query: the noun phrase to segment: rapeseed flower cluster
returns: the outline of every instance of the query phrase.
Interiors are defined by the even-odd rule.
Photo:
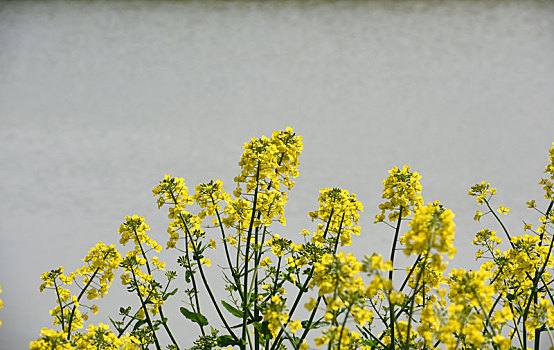
[[[476,197],[478,204],[482,204],[486,201],[490,200],[491,197],[497,193],[497,189],[493,187],[491,187],[490,183],[488,183],[484,181],[483,181],[479,184],[477,184],[471,187],[472,188],[468,191],[468,195]]]
[[[359,236],[362,228],[358,225],[360,214],[363,210],[363,206],[357,199],[355,194],[352,194],[347,190],[336,188],[328,188],[320,190],[319,203],[319,209],[308,214],[312,221],[319,220],[316,232],[314,232],[311,242],[317,246],[323,247],[326,241],[332,247],[340,243],[341,246],[350,246],[352,243],[352,235]]]
[[[82,276],[82,284],[90,286],[85,293],[87,294],[87,299],[97,299],[106,295],[109,287],[110,287],[115,275],[115,271],[121,261],[121,257],[114,245],[106,245],[102,242],[99,242],[96,246],[91,249],[88,255],[82,260],[87,264],[75,271],[74,276]],[[93,281],[97,283],[92,284]]]
[[[160,252],[162,247],[146,233],[150,229],[144,218],[137,215],[126,216],[126,221],[122,223],[117,232],[121,234],[120,243],[126,245],[131,239],[134,244],[134,249],[127,252],[126,257],[121,264],[124,272],[120,277],[123,285],[127,285],[130,291],[136,292],[142,304],[151,306],[149,308],[143,307],[142,311],[140,315],[150,313],[154,316],[158,314],[160,306],[164,304],[162,291],[160,289],[161,285],[155,281],[152,273],[153,269],[150,264],[154,266],[156,270],[165,270],[165,263],[159,260],[158,256],[153,256],[149,261],[147,255],[148,251],[153,250]],[[140,267],[146,267],[146,272]]]
[[[68,340],[65,332],[58,332],[52,329],[42,328],[39,339],[30,343],[30,350],[96,350],[100,349],[107,350],[138,350],[143,349],[140,345],[139,341],[136,337],[128,335],[119,337],[110,330],[108,325],[100,323],[98,326],[90,325],[85,333],[76,333],[72,340]]]
[[[166,245],[169,248],[175,248],[177,242],[180,238],[179,231],[193,228],[196,230],[200,229],[201,221],[198,216],[194,216],[185,210],[188,204],[193,204],[194,196],[189,196],[188,188],[183,178],[177,178],[167,174],[159,185],[153,188],[153,196],[158,197],[157,201],[159,209],[166,204],[170,205],[168,216],[169,219],[172,219],[167,230],[170,237]]]
[[[425,206],[417,208],[412,221],[409,222],[410,230],[401,238],[401,242],[405,245],[404,251],[406,255],[414,254],[419,255],[428,253],[433,249],[440,253],[447,254],[452,257],[456,254],[456,250],[453,244],[455,229],[453,220],[454,215],[451,210],[444,208],[438,200]]]
[[[63,274],[64,268],[62,267],[42,274],[41,279],[43,282],[40,286],[41,293],[45,288],[55,290],[57,297],[57,305],[49,312],[54,318],[54,325],[61,325],[62,330],[70,334],[77,329],[83,327],[83,321],[88,319],[88,314],[81,314],[79,308],[82,297],[86,294],[88,300],[102,298],[106,295],[115,275],[115,271],[121,261],[121,257],[119,253],[113,245],[106,245],[100,241],[96,246],[92,248],[87,256],[83,260],[86,264],[67,276]],[[79,281],[78,285],[81,290],[78,295],[72,295],[69,289],[63,287]],[[98,309],[96,305],[85,306],[94,313],[97,313]]]
[[[265,238],[258,239],[258,235],[252,235],[253,230],[263,234],[274,220],[286,225],[284,210],[288,196],[284,188],[291,190],[295,183],[293,179],[298,176],[299,157],[303,148],[302,137],[295,134],[293,128],[287,127],[285,131],[274,131],[270,137],[253,138],[250,142],[244,144],[244,150],[239,163],[241,170],[240,174],[234,178],[237,187],[233,193],[235,200],[226,198],[227,205],[224,209],[224,216],[221,220],[227,229],[231,227],[236,230],[236,235],[230,234],[226,235],[226,241],[234,243],[238,240],[244,240],[248,246],[254,243],[253,250],[257,249],[256,244],[260,244]]]
[[[313,279],[310,283],[311,288],[317,287],[319,297],[324,297],[326,308],[323,318],[332,324],[331,328],[320,336],[315,338],[316,346],[327,344],[334,349],[350,349],[357,348],[361,343],[361,336],[359,332],[353,331],[344,326],[349,318],[362,327],[372,320],[373,312],[365,307],[366,286],[360,274],[364,266],[351,253],[346,255],[343,251],[335,255],[325,254],[320,262],[315,263]],[[340,316],[344,317],[341,323],[337,322]]]
[[[75,349],[81,350],[95,350],[99,349],[110,350],[130,350],[141,349],[139,340],[134,336],[126,335],[128,336],[119,337],[113,333],[109,326],[101,323],[97,326],[93,325],[89,325],[86,332],[76,337],[75,342]]]
[[[389,172],[390,175],[383,182],[384,188],[382,198],[387,200],[378,206],[381,211],[381,214],[376,215],[375,222],[380,222],[386,219],[385,213],[389,211],[388,218],[391,222],[397,221],[399,214],[402,218],[410,216],[413,209],[423,204],[423,200],[421,194],[422,187],[419,181],[421,178],[417,171],[411,172],[409,166],[404,165],[401,171],[398,167],[393,167]]]
[[[197,324],[201,334],[190,349],[197,350],[229,349],[278,350],[287,348],[309,350],[310,339],[318,347],[341,350],[440,349],[484,349],[505,350],[526,349],[533,340],[535,350],[539,349],[541,333],[548,335],[554,349],[554,299],[551,289],[554,264],[553,212],[554,146],[549,150],[549,163],[544,170],[550,177],[539,181],[549,202],[547,211],[540,211],[534,199],[526,204],[540,214],[538,226],[524,223],[524,234],[511,234],[500,218],[511,210],[501,204],[494,210],[492,204],[496,189],[485,181],[471,187],[468,194],[486,209],[475,213],[474,220],[482,222],[486,214],[495,219],[499,229],[484,228],[478,231],[472,243],[477,247],[476,258],[484,261],[478,270],[453,269],[447,273],[445,256],[454,257],[454,214],[437,201],[425,205],[421,195],[420,175],[406,166],[391,169],[384,183],[383,200],[375,222],[396,221],[393,243],[389,261],[379,254],[366,255],[362,261],[343,251],[361,231],[359,220],[363,207],[355,195],[344,189],[328,188],[320,190],[317,209],[308,215],[317,224],[313,231],[302,229],[303,244],[280,232],[286,224],[284,212],[289,190],[295,185],[303,142],[291,128],[245,142],[233,193],[225,193],[223,181],[217,179],[198,184],[190,194],[184,180],[167,174],[152,191],[159,208],[167,205],[169,222],[167,247],[184,253],[176,260],[183,269],[187,289],[181,291],[185,305],[179,309],[185,318]],[[121,244],[134,243],[123,260],[115,248],[100,242],[84,259],[84,266],[66,275],[62,266],[41,275],[40,290],[54,290],[57,304],[50,312],[59,331],[43,328],[38,339],[30,343],[30,349],[114,349],[122,350],[163,348],[158,334],[163,328],[171,341],[167,349],[180,350],[162,311],[166,300],[179,291],[168,287],[177,274],[174,270],[166,272],[167,283],[164,287],[154,275],[165,269],[165,263],[151,253],[161,251],[161,246],[147,234],[150,229],[143,216],[127,216],[118,230]],[[103,324],[85,326],[89,312],[96,314],[99,308],[84,301],[105,297],[118,267],[122,268],[121,283],[141,301],[138,309],[120,308],[121,321],[112,320],[114,330]],[[224,285],[216,286],[229,294],[227,299],[218,301],[204,270],[211,265],[209,253],[217,248],[224,260],[222,268]],[[218,322],[209,321],[203,313],[201,292],[205,291],[217,314]],[[397,249],[404,251],[406,258],[400,263],[394,260]],[[302,304],[309,315],[298,315]],[[194,215],[189,208],[194,202],[198,208]],[[77,295],[71,292],[72,283],[79,289]],[[404,277],[392,272],[406,270]]]
[[[264,308],[264,319],[267,323],[269,330],[274,338],[276,338],[278,333],[284,325],[288,322],[289,318],[286,308],[285,301],[277,294],[272,296],[270,300]]]
[[[83,260],[85,265],[66,276],[63,266],[42,274],[40,279],[44,282],[40,285],[41,293],[45,289],[51,289],[55,291],[57,299],[57,305],[49,312],[54,318],[53,325],[61,325],[61,331],[43,328],[40,336],[37,340],[30,343],[30,348],[39,350],[48,349],[90,349],[87,342],[83,342],[81,334],[75,330],[83,328],[83,324],[88,318],[88,313],[82,314],[79,307],[84,307],[96,314],[99,310],[96,305],[87,306],[81,303],[82,298],[85,294],[88,300],[102,298],[106,295],[115,275],[115,271],[122,260],[120,254],[113,245],[109,245],[99,242]],[[63,287],[72,285],[74,281],[80,290],[79,295],[72,295],[70,289]]]
[[[244,143],[244,150],[239,165],[241,168],[241,174],[235,180],[237,183],[237,194],[242,192],[241,184],[245,184],[246,193],[252,193],[259,185],[259,190],[263,191],[271,187],[279,190],[281,185],[285,186],[290,190],[295,184],[292,179],[299,175],[297,168],[299,164],[299,157],[302,151],[303,147],[302,137],[294,134],[294,129],[287,127],[285,131],[274,131],[270,139],[264,136],[260,138],[254,138],[248,143]]]

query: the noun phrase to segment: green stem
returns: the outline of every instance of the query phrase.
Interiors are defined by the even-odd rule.
[[[81,291],[77,298],[77,303],[79,303],[86,290],[90,285],[98,272],[101,268],[99,267],[94,271],[92,276],[84,287]],[[71,327],[74,316],[75,310],[76,310],[76,306],[74,305],[72,309],[72,310],[68,324],[68,334],[67,339],[70,340],[71,334]],[[103,260],[106,259],[111,252],[111,250],[110,250],[104,255]]]
[[[159,306],[160,316],[162,320],[162,324],[166,332],[169,336],[173,344],[177,349],[177,350],[181,350],[180,349],[174,337],[167,324],[167,322],[163,321],[165,318],[163,311],[162,305]],[[133,228],[136,240],[137,241],[141,251],[141,253],[146,262],[146,264],[147,270],[149,275],[152,276],[152,272],[147,257],[137,233],[136,228]],[[153,292],[154,288],[154,287],[150,281],[150,284]]]
[[[490,211],[493,215],[497,221],[501,226],[508,239],[509,243],[510,243],[512,248],[515,249],[514,243],[511,241],[511,237],[506,228],[500,219],[495,212],[491,207],[488,201],[488,200],[485,199],[484,201]]]
[[[513,338],[514,334],[518,334],[517,335],[520,345],[524,346],[523,345],[523,342],[521,336],[519,332],[518,322],[515,321],[516,316],[511,302],[508,302],[509,307],[513,317],[512,320],[514,323],[514,327],[515,331],[512,335],[510,339],[511,341]]]
[[[320,303],[323,298],[323,296],[318,296],[315,307],[313,309],[306,327],[305,328],[300,339],[300,343],[304,342],[303,341],[306,337],[309,331],[316,313],[318,309]],[[343,214],[337,237],[337,241],[338,243],[340,233],[342,228],[342,224],[344,219],[344,214]],[[335,244],[335,249],[334,247],[333,255],[337,254],[336,253],[337,248],[337,244]],[[310,273],[310,280],[313,275],[313,267]]]
[[[380,311],[375,304],[371,298],[366,299],[369,301],[373,309],[383,324],[386,324],[386,321],[383,315],[381,315]],[[382,333],[381,337],[377,339],[382,339],[383,336],[384,338],[384,333]]]
[[[200,275],[204,285],[215,308],[217,313],[224,325],[227,330],[234,339],[235,341],[239,341],[239,340],[232,330],[228,324],[219,307],[217,303],[207,280],[203,270],[202,264],[200,260],[198,249],[192,240],[192,235],[187,226],[186,228],[186,233],[191,241],[194,253],[194,257],[199,268]]]
[[[291,320],[294,313],[302,296],[308,289],[308,285],[311,280],[313,276],[314,270],[314,265],[312,265],[310,272],[305,281],[304,284],[298,293],[294,303],[289,313],[289,321]],[[302,343],[310,329],[311,323],[315,315],[318,306],[321,300],[321,297],[318,297],[316,305],[312,311],[310,318],[310,320],[304,330],[300,340],[300,344]],[[275,341],[270,350],[275,350],[282,342],[281,337],[284,329],[281,329],[277,336]],[[332,209],[329,216],[323,236],[324,240],[328,233],[333,216],[334,210]],[[337,241],[342,229],[342,220],[341,225],[338,230]],[[287,326],[289,322],[285,323],[285,327]],[[336,248],[333,253],[334,255],[336,252]],[[344,213],[342,217],[344,220]]]
[[[258,285],[259,281],[258,276],[259,261],[257,251],[259,249],[261,250],[258,244],[259,227],[256,227],[255,240],[254,245],[255,243],[254,260],[255,269],[254,276],[254,284],[253,282],[254,288],[254,319],[257,322],[259,316],[258,297]],[[259,334],[258,329],[254,327],[255,337],[254,335],[254,340],[255,346],[253,347],[257,350],[259,349]]]
[[[178,216],[182,224],[185,229],[185,257],[187,264],[186,268],[190,275],[191,281],[193,285],[194,295],[196,307],[196,312],[201,313],[200,305],[198,297],[198,289],[196,284],[196,280],[191,265],[188,245],[188,238],[187,234],[188,228],[186,221],[181,212]],[[172,191],[170,192],[173,202],[174,206],[178,205],[177,199]],[[204,330],[204,326],[199,324],[200,329],[203,336],[207,335]]]
[[[410,304],[408,320],[406,339],[406,345],[408,342],[411,329],[413,311],[415,302],[416,295],[419,284],[420,281],[424,273],[428,260],[429,250],[427,250],[424,257],[423,262],[417,277],[413,296],[412,294],[412,299]],[[425,290],[423,285],[423,287],[423,294]],[[432,236],[434,239],[434,234]]]
[[[400,293],[403,290],[416,267],[420,260],[422,256],[420,253],[417,258],[409,272],[403,282],[399,290]]]
[[[187,268],[190,275],[191,281],[193,285],[193,293],[195,301],[196,307],[196,312],[201,313],[200,303],[198,297],[198,290],[195,277],[194,272],[192,268],[189,253],[189,245],[188,240],[189,240],[187,232],[188,232],[188,228],[181,214],[180,216],[185,228],[185,255],[187,262]],[[206,334],[204,330],[204,325],[198,324],[200,328],[202,335],[205,336]]]
[[[256,173],[256,184],[253,201],[251,218],[248,231],[245,252],[245,267],[243,283],[244,292],[245,300],[243,300],[242,307],[243,311],[244,311],[242,323],[242,334],[241,338],[246,341],[247,329],[247,314],[246,310],[248,309],[249,300],[246,298],[248,294],[248,276],[249,254],[252,237],[253,228],[256,214],[257,199],[259,187],[260,161],[258,160],[257,168]],[[245,346],[240,347],[244,350]]]
[[[341,345],[344,329],[349,314],[353,305],[351,304],[350,304],[347,310],[342,324],[341,327],[337,349],[338,350],[342,349],[341,348]]]
[[[118,337],[121,337],[125,331],[131,324],[134,321],[138,319],[135,317],[138,313],[138,311],[137,311],[134,316],[130,316],[131,319],[128,322],[123,328],[119,329]],[[150,295],[150,293],[147,298],[147,300],[149,299]],[[124,322],[122,321],[126,318],[123,318],[121,322]],[[139,309],[140,310],[142,307],[139,308]],[[128,314],[127,316],[129,316]]]
[[[391,287],[393,280],[394,264],[394,260],[397,242],[401,224],[403,207],[400,206],[398,217],[397,225],[396,227],[394,239],[390,257],[392,268],[389,274],[389,279],[391,282]],[[390,317],[390,326],[389,326],[391,334],[391,343],[390,348],[394,350],[395,348],[395,330],[394,307],[390,302],[390,297],[389,295]]]
[[[244,301],[244,297],[242,293],[240,281],[239,277],[232,264],[228,248],[227,241],[225,238],[225,233],[220,215],[217,209],[217,205],[211,193],[210,192],[210,197],[213,203],[216,208],[215,210],[222,237],[222,240],[224,245],[225,253],[227,261],[229,267],[238,291],[242,302]]]
[[[394,260],[399,233],[401,224],[403,207],[401,205],[400,207],[398,217],[397,225],[396,226],[392,249],[391,250],[390,259],[392,267],[393,267],[389,273],[389,278],[392,284],[394,268]]]
[[[527,301],[523,316],[523,333],[524,347],[526,347],[526,336],[527,330],[525,325],[529,312],[531,303],[534,301],[536,302],[537,294],[537,289],[539,278],[543,275],[546,268],[551,255],[554,244],[554,239],[551,240],[547,256],[540,270],[535,270],[535,275],[533,279],[533,284],[531,289],[531,293]],[[545,215],[545,216],[548,221],[548,217],[554,203],[552,200]],[[534,344],[537,345],[537,343]]]
[[[161,348],[155,331],[152,322],[150,318],[149,313],[144,300],[140,291],[139,285],[136,279],[136,275],[132,266],[130,268],[136,288],[137,294],[138,295],[147,320],[148,325],[152,332],[157,350],[161,350]]]
[[[56,292],[57,298],[60,308],[61,317],[56,316],[60,321],[62,328],[62,330],[65,330],[65,324],[63,314],[63,308],[61,300],[59,293],[58,287],[56,281],[56,279],[54,279],[54,284]]]

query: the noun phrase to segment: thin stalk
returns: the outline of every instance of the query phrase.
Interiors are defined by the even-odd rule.
[[[242,302],[244,299],[241,288],[240,280],[232,264],[228,248],[227,241],[225,238],[225,233],[223,225],[219,211],[217,209],[217,205],[211,193],[210,192],[210,197],[213,203],[216,208],[215,210],[222,237],[222,240],[224,245],[225,253],[228,265],[231,271],[234,281],[237,287]]]
[[[500,224],[510,243],[512,248],[514,249],[515,247],[512,241],[511,242],[511,237],[506,228],[500,219],[495,212],[491,207],[488,201],[488,200],[485,199],[484,201],[488,208],[495,218],[499,224]]]
[[[397,226],[396,224],[395,234],[391,251],[390,258],[391,264],[393,268],[389,273],[389,278],[392,284],[394,268],[394,260],[399,233],[401,224],[403,207],[401,205],[400,207],[398,217]]]
[[[389,273],[389,279],[392,285],[393,278],[394,266],[394,260],[397,242],[401,224],[403,207],[400,206],[397,225],[396,227],[394,239],[390,257],[391,263],[393,267]],[[391,341],[391,349],[395,350],[395,330],[394,307],[390,302],[390,296],[389,294],[390,315],[390,319]]]
[[[519,331],[518,324],[515,319],[515,313],[511,302],[508,303],[508,304],[513,317],[512,320],[514,323],[514,327],[515,331],[512,335],[510,339],[511,341],[513,338],[514,334],[517,334],[518,339],[521,346],[523,346],[523,342]]]
[[[169,336],[173,344],[177,349],[177,350],[181,350],[180,349],[174,337],[167,324],[167,322],[163,321],[165,318],[161,304],[158,308],[160,312],[160,316],[162,320],[162,324],[166,332]],[[152,276],[151,267],[150,269],[149,263],[142,245],[135,228],[134,231],[135,237],[137,242],[138,242],[141,252],[142,255],[146,262],[146,264],[147,270],[149,275]],[[150,283],[152,287],[152,283],[150,282]]]
[[[378,316],[382,323],[385,324],[386,324],[386,320],[385,320],[383,315],[379,312],[379,310],[371,298],[368,298],[368,300],[370,303],[373,309]],[[380,339],[382,338],[377,338]]]
[[[259,315],[258,298],[258,280],[259,256],[254,250],[254,262],[255,266],[254,281],[253,286],[254,284],[254,320],[258,320]],[[254,348],[257,350],[259,349],[259,334],[258,329],[254,327],[254,333],[255,331],[254,338]],[[259,230],[256,226],[255,241],[255,245],[256,249],[261,249],[258,244],[258,238]]]
[[[417,258],[405,279],[404,280],[399,290],[400,293],[403,290],[416,267],[420,260],[422,256],[420,253]]]
[[[353,305],[351,304],[350,304],[347,310],[342,324],[340,333],[339,338],[337,349],[339,350],[341,349],[341,345],[344,328],[349,314]]]
[[[249,272],[248,270],[250,245],[251,245],[252,234],[255,218],[258,192],[259,188],[260,160],[258,160],[257,168],[256,173],[256,185],[254,193],[251,218],[249,226],[246,245],[245,252],[245,267],[243,283],[244,292],[245,300],[243,300],[242,309],[243,307],[244,312],[248,307],[249,300],[247,299],[248,291],[248,276]],[[244,313],[242,323],[242,334],[241,338],[246,341],[247,329],[247,312]],[[243,349],[246,347],[244,345],[240,347]]]
[[[413,296],[412,294],[412,299],[410,304],[408,320],[406,339],[406,344],[407,342],[408,344],[411,327],[413,311],[415,300],[416,295],[419,284],[420,281],[423,275],[428,260],[429,250],[427,250],[424,257],[422,267],[421,267],[417,277]],[[432,237],[433,237],[434,240],[434,234]],[[424,293],[424,288],[423,291]]]
[[[294,313],[302,296],[307,290],[308,285],[311,280],[313,276],[314,270],[313,264],[303,286],[299,291],[296,298],[294,303],[289,313],[289,320],[291,320]],[[318,297],[316,304],[314,308],[310,317],[310,320],[304,330],[300,340],[300,344],[304,340],[306,336],[309,331],[310,327],[318,307],[322,297]],[[329,228],[332,221],[334,210],[331,210],[326,226],[323,236],[324,240],[328,233]],[[275,350],[282,342],[281,337],[284,329],[281,329],[277,337],[276,336],[277,341],[275,341],[270,350]],[[340,227],[339,228],[337,236],[337,242],[342,228],[342,223],[344,219],[344,214],[343,214]],[[333,253],[334,255],[336,252],[336,247]],[[285,328],[288,324],[288,321],[285,325]],[[335,243],[335,247],[337,246]]]
[[[187,267],[190,274],[191,281],[193,285],[195,302],[196,306],[196,312],[201,313],[200,303],[198,297],[198,290],[195,277],[193,271],[191,267],[189,251],[188,245],[188,237],[186,231],[188,231],[188,227],[185,219],[181,212],[179,214],[179,218],[181,222],[185,228],[185,257],[187,263]],[[170,192],[174,205],[178,205],[177,200],[173,192]],[[204,326],[199,324],[200,329],[203,336],[207,335],[204,330]]]
[[[193,287],[194,293],[193,293],[195,301],[196,307],[196,312],[201,313],[200,302],[199,304],[198,293],[198,288],[196,283],[196,279],[194,275],[194,271],[192,270],[189,253],[188,242],[188,237],[187,233],[188,229],[184,220],[184,219],[180,213],[180,215],[181,219],[186,229],[185,234],[185,255],[187,262],[187,266],[190,273],[191,283],[192,281]],[[202,335],[205,336],[206,334],[204,330],[204,326],[200,324],[198,324],[200,328]]]
[[[356,325],[357,329],[360,330],[360,334],[361,333],[365,336],[366,334],[370,336],[372,339],[376,341],[384,348],[386,347],[386,345],[382,343],[380,339],[373,334],[372,333],[370,329],[362,328],[358,325]],[[374,348],[373,346],[372,348]]]
[[[81,302],[80,301],[86,290],[92,282],[96,275],[100,269],[100,267],[97,267],[94,272],[92,276],[84,287],[79,294],[77,298],[77,302]],[[70,340],[71,334],[71,327],[74,316],[75,310],[76,310],[76,306],[74,305],[72,309],[72,310],[68,324],[68,334],[67,339]],[[104,255],[103,260],[107,258],[107,257],[111,252],[111,250]]]
[[[389,325],[390,331],[391,342],[390,345],[390,349],[394,350],[395,348],[395,333],[394,335],[396,321],[394,311],[394,305],[391,303],[390,298],[390,291],[387,295],[387,298],[389,302],[390,322],[390,327]]]
[[[152,335],[153,335],[156,347],[159,350],[161,350],[161,348],[151,320],[149,314],[149,313],[144,300],[140,291],[136,277],[133,267],[130,268],[136,288],[137,294],[138,295],[147,320],[147,322],[149,326],[152,331]]]
[[[219,316],[225,327],[232,337],[237,341],[239,340],[232,330],[230,326],[229,326],[218,305],[212,292],[205,275],[203,269],[202,264],[200,260],[198,252],[197,247],[192,240],[192,235],[187,226],[186,228],[186,234],[190,236],[192,246],[195,253],[195,257],[194,257],[199,268],[200,275],[204,285],[208,293],[212,303],[214,306]]]
[[[65,330],[65,324],[63,314],[63,308],[61,300],[59,293],[58,287],[56,281],[56,279],[54,279],[54,284],[56,292],[58,303],[60,307],[60,309],[61,317],[57,317],[60,321],[62,328],[62,330]]]
[[[119,330],[118,337],[121,337],[125,331],[131,324],[134,321],[138,319],[135,317],[138,313],[138,310],[135,314],[135,316],[130,316],[130,320],[128,322],[124,327]],[[140,311],[140,308],[139,309]]]
[[[494,328],[487,313],[486,313],[481,301],[478,295],[474,295],[476,296],[479,303],[479,307],[481,311],[483,311],[485,318],[484,325],[483,323],[484,328],[483,328],[485,333],[489,333],[488,329],[487,328],[487,324],[491,329],[490,333],[493,338],[495,334],[494,329]],[[493,342],[492,347],[493,345],[493,349],[497,349],[497,347]]]
[[[135,316],[130,316],[131,319],[129,321],[125,326],[125,327],[119,330],[118,337],[121,337],[125,331],[130,325],[133,321],[137,320],[137,318],[135,317],[138,313],[138,310],[135,314]],[[146,300],[149,300],[153,292],[153,290],[151,290],[146,298]],[[139,308],[139,309],[140,310],[142,307]]]
[[[536,270],[533,279],[533,284],[531,289],[531,293],[527,301],[523,316],[523,327],[524,345],[525,348],[526,344],[526,336],[527,330],[525,324],[525,322],[527,319],[530,308],[531,302],[534,301],[536,302],[537,293],[537,289],[539,277],[541,277],[546,269],[552,250],[554,246],[554,239],[551,240],[547,256],[540,270]],[[554,201],[551,202],[544,217],[548,218],[551,209]],[[539,344],[535,343],[535,347]]]

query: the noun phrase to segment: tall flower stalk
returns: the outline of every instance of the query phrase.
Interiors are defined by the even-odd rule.
[[[289,192],[295,184],[304,141],[290,128],[245,142],[233,191],[225,192],[223,181],[216,179],[198,184],[190,192],[183,178],[166,175],[152,191],[159,208],[166,208],[169,221],[165,246],[180,253],[177,271],[165,271],[166,263],[158,256],[163,248],[154,238],[144,217],[129,214],[118,229],[120,248],[99,242],[83,260],[84,266],[66,275],[62,266],[41,275],[40,291],[51,290],[54,296],[53,323],[58,329],[43,328],[38,339],[30,343],[30,349],[123,349],[225,349],[262,350],[326,348],[330,350],[487,349],[539,349],[545,337],[554,345],[554,293],[552,289],[554,201],[554,144],[550,150],[544,178],[539,182],[545,193],[545,203],[526,202],[538,215],[538,224],[524,223],[523,233],[506,225],[502,219],[511,209],[495,203],[496,188],[484,181],[471,187],[468,194],[480,205],[473,219],[484,223],[488,217],[491,225],[475,234],[476,258],[483,262],[478,270],[448,269],[448,260],[456,254],[454,214],[438,201],[424,202],[419,173],[406,166],[392,168],[383,183],[382,200],[374,222],[390,225],[392,245],[387,261],[382,254],[372,253],[360,259],[345,251],[362,232],[359,220],[363,207],[355,194],[340,188],[321,189],[315,209],[307,215],[315,223],[294,236],[286,232],[285,208]],[[112,327],[102,323],[85,325],[90,316],[99,312],[95,300],[104,298],[118,271],[121,284],[139,301],[133,306],[120,307],[118,316],[110,319]],[[188,321],[196,325],[199,336],[184,347],[174,336]],[[182,318],[169,325],[166,300],[179,295]],[[220,263],[220,279],[214,278],[212,259]],[[180,280],[185,286],[174,286]]]

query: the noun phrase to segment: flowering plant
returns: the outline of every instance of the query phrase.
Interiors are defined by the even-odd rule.
[[[200,335],[188,349],[306,349],[325,346],[329,349],[525,349],[534,341],[534,349],[540,348],[540,335],[546,332],[553,345],[554,299],[551,291],[554,241],[552,235],[554,192],[554,142],[546,169],[548,177],[539,181],[545,191],[546,211],[539,210],[535,201],[528,202],[528,206],[541,214],[538,227],[525,223],[523,235],[512,235],[499,218],[510,211],[501,205],[493,210],[493,199],[496,189],[486,182],[472,186],[469,192],[485,210],[476,212],[475,221],[490,214],[501,229],[499,234],[488,227],[478,232],[473,243],[478,247],[477,258],[484,261],[479,270],[447,269],[447,259],[455,256],[453,212],[437,201],[425,203],[421,195],[420,175],[407,166],[391,169],[384,183],[383,200],[374,222],[388,224],[395,231],[389,259],[374,253],[360,259],[343,251],[361,231],[358,220],[363,207],[354,194],[339,188],[322,189],[319,194],[319,206],[308,215],[317,225],[313,233],[306,229],[299,232],[303,239],[276,234],[274,227],[286,224],[284,208],[298,172],[299,159],[303,146],[302,137],[287,129],[245,143],[235,187],[231,194],[226,192],[220,179],[198,184],[190,193],[183,178],[166,175],[153,190],[159,208],[168,207],[167,249],[174,249],[183,254],[177,259],[186,288],[178,294],[186,299],[179,312],[199,328]],[[56,306],[50,311],[58,330],[43,328],[38,339],[30,343],[30,349],[181,349],[172,332],[164,312],[165,302],[180,291],[172,286],[179,273],[165,270],[165,264],[157,255],[163,247],[147,234],[150,229],[143,216],[127,216],[118,230],[121,245],[130,247],[124,254],[114,246],[99,242],[83,260],[86,265],[67,275],[62,267],[43,273],[40,290],[52,290]],[[99,312],[94,300],[105,297],[118,270],[121,283],[140,301],[137,308],[121,307],[117,321],[110,318],[112,327],[102,323],[84,328],[89,315]],[[221,271],[227,297],[219,301],[205,271],[211,266],[210,251],[216,249],[223,250],[224,262]],[[201,291],[206,293],[218,317],[209,321],[200,297]],[[403,250],[408,265],[400,267],[395,255]],[[160,338],[162,332],[169,342],[164,346]],[[197,207],[196,214],[188,210],[194,203]]]

